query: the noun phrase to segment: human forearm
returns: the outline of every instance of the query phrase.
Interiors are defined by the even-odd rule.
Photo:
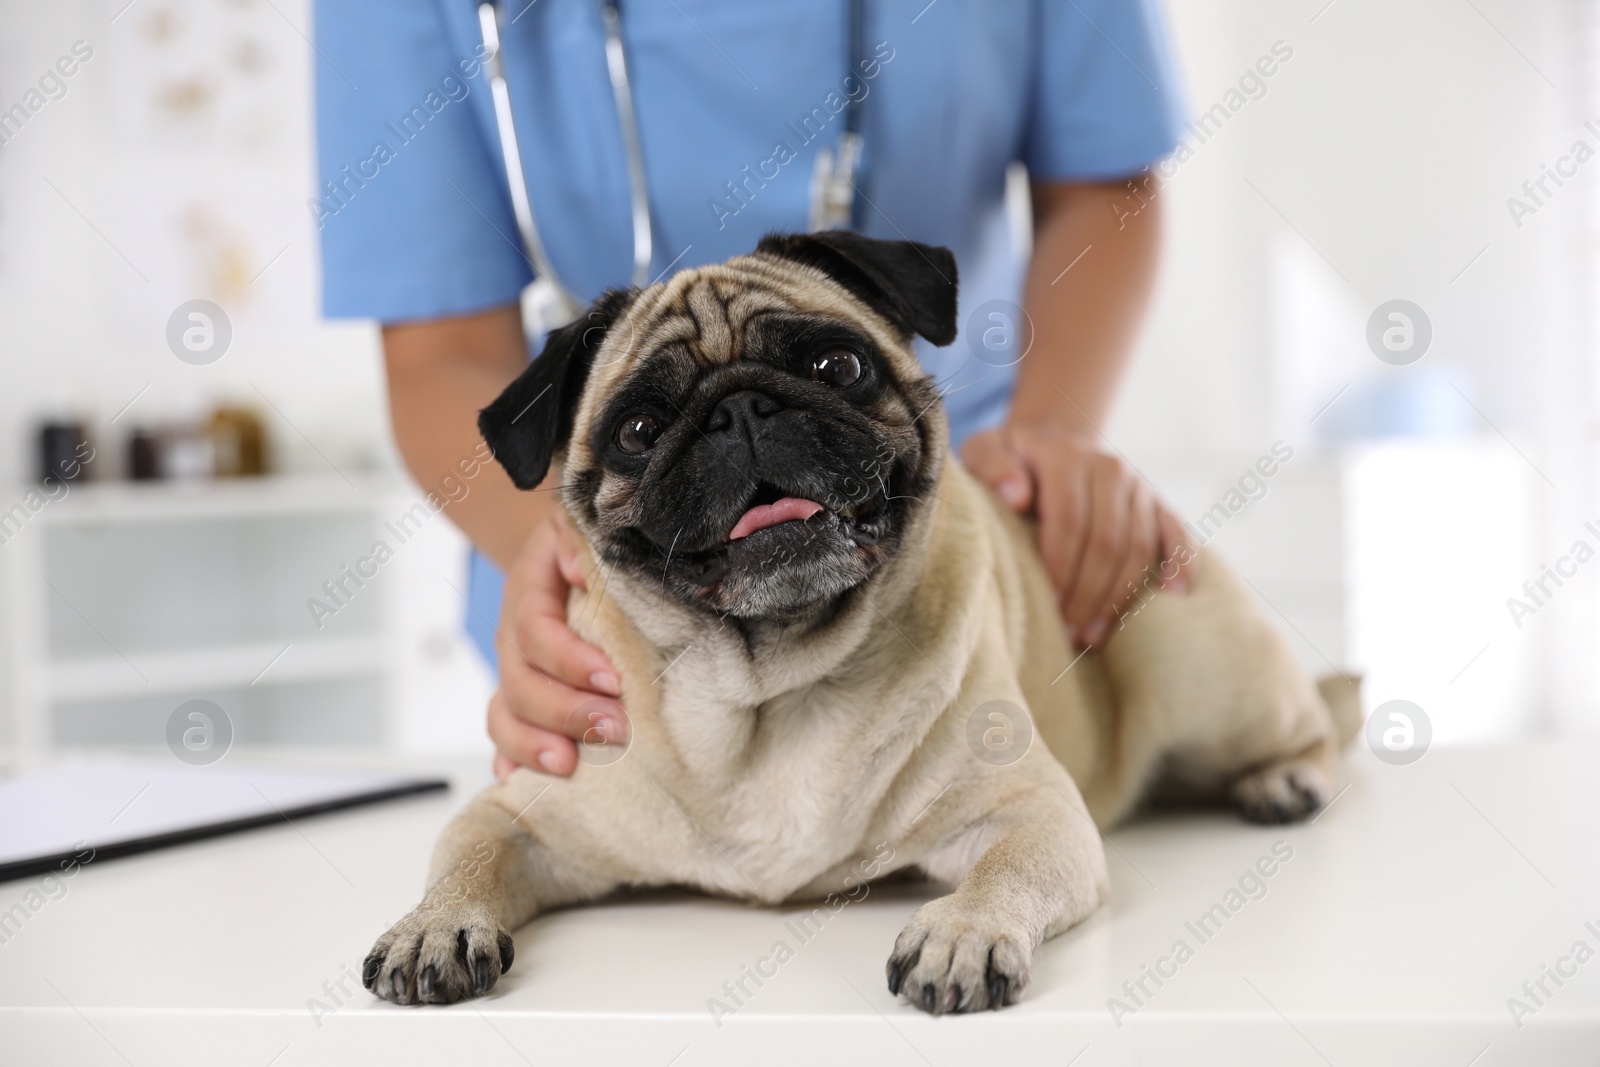
[[[493,400],[527,364],[519,308],[510,304],[481,314],[384,327],[383,340],[393,433],[408,470],[424,489],[436,490],[448,476],[467,485],[463,495],[440,492],[448,517],[499,566],[508,568],[532,527],[556,504],[553,492],[519,492],[498,464],[485,461],[468,481],[460,465],[484,459],[487,451],[476,424],[477,412]]]
[[[1035,225],[1033,253],[1024,284],[1024,306],[1034,326],[1033,348],[1020,365],[1011,422],[1049,422],[1090,440],[1106,420],[1150,296],[1158,261],[1161,223],[1159,200],[1135,198],[1126,182],[1086,184],[1034,184],[1033,192]]]
[[[1151,291],[1159,245],[1159,210],[1154,201],[1140,202],[1124,183],[1035,186],[1035,244],[1023,296],[1034,330],[1031,349],[1019,366],[1012,411],[1005,426],[970,436],[963,449],[963,460],[1013,508],[1036,516],[1040,551],[1059,597],[1063,617],[1076,643],[1095,647],[1105,639],[1117,617],[1156,573],[1162,585],[1182,589],[1185,575],[1164,569],[1183,541],[1183,527],[1121,456],[1099,439]]]
[[[394,436],[408,469],[425,489],[465,482],[466,492],[442,492],[450,519],[505,572],[504,594],[495,631],[500,686],[489,706],[488,729],[497,746],[496,775],[504,779],[518,764],[561,775],[571,774],[578,761],[572,739],[597,734],[608,742],[626,743],[627,716],[615,699],[619,692],[615,669],[602,650],[585,644],[565,623],[569,587],[584,585],[576,540],[558,507],[555,472],[534,492],[517,491],[501,466],[487,457],[487,447],[477,427],[477,414],[527,367],[520,311],[514,304],[475,315],[384,328],[383,336]],[[479,466],[469,480],[459,466],[464,459]]]

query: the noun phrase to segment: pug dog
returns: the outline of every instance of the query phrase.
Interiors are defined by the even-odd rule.
[[[1235,576],[1213,552],[1195,553],[1186,595],[1158,591],[1153,580],[1100,651],[1071,648],[1030,527],[955,462],[937,387],[918,364],[913,337],[946,346],[957,336],[957,263],[945,248],[830,232],[765,238],[752,254],[602,297],[580,320],[555,332],[525,372],[480,417],[484,437],[519,489],[534,490],[558,464],[561,500],[582,541],[591,581],[570,595],[569,624],[616,663],[632,728],[628,747],[584,745],[585,760],[568,780],[520,769],[474,798],[441,835],[423,902],[380,938],[363,964],[363,983],[379,997],[402,1004],[441,1004],[488,993],[513,962],[512,932],[542,912],[635,887],[679,886],[773,906],[852,892],[867,877],[914,873],[955,888],[918,908],[888,953],[887,988],[927,1012],[966,1012],[1012,1005],[1026,990],[1033,949],[1093,913],[1110,888],[1100,832],[1162,794],[1216,800],[1261,823],[1302,819],[1327,803],[1341,745],[1360,724],[1354,683],[1339,676],[1314,685]]]

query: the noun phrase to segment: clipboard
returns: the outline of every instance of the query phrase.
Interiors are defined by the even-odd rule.
[[[448,780],[391,773],[236,763],[189,766],[174,760],[124,758],[86,761],[25,773],[0,782],[0,882],[34,876],[327,813],[450,788]]]

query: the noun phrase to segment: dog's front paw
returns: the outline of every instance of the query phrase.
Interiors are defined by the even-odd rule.
[[[450,904],[437,906],[426,901],[379,938],[363,963],[362,983],[378,997],[402,1004],[445,1004],[488,993],[514,960],[514,941],[484,908]]]
[[[1232,788],[1232,798],[1236,810],[1248,821],[1266,824],[1297,822],[1321,810],[1328,802],[1331,795],[1327,774],[1318,764],[1306,759],[1293,758],[1252,773],[1235,782]]]
[[[902,995],[923,1010],[936,1014],[996,1009],[1017,1002],[1028,983],[1032,944],[1026,933],[998,915],[948,895],[921,907],[897,940],[886,968],[890,993]]]

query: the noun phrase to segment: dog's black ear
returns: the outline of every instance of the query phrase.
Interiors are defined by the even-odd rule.
[[[919,334],[940,347],[951,343],[957,335],[957,269],[954,255],[946,248],[913,242],[873,239],[850,231],[836,230],[800,235],[767,235],[755,250],[818,267],[907,334]]]
[[[564,449],[572,434],[575,416],[595,356],[608,330],[634,298],[634,291],[609,291],[575,321],[548,334],[543,350],[498,398],[479,413],[478,426],[491,451],[520,490],[534,489],[543,481],[556,454]]]

